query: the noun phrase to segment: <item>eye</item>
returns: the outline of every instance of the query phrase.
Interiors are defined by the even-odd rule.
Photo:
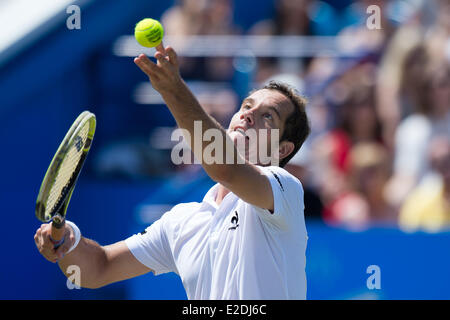
[[[242,108],[243,110],[247,110],[251,108],[251,106],[247,104],[248,105],[244,105]]]
[[[264,113],[263,116],[265,118],[271,120],[273,119],[272,115],[269,113]]]

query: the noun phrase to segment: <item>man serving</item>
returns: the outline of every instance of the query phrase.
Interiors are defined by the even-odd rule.
[[[58,264],[64,274],[70,265],[78,265],[81,272],[81,287],[98,288],[108,284],[138,276],[152,271],[156,275],[168,272],[175,272],[181,277],[188,299],[306,299],[306,256],[307,235],[304,218],[303,188],[299,180],[282,168],[298,151],[310,132],[309,124],[305,110],[305,101],[294,89],[283,83],[272,82],[248,96],[231,120],[227,130],[223,129],[213,118],[206,113],[180,76],[177,55],[173,48],[160,44],[155,54],[156,64],[143,54],[134,59],[135,64],[148,76],[152,85],[162,96],[179,127],[194,137],[194,122],[201,121],[201,134],[213,128],[222,134],[215,136],[223,146],[231,145],[232,149],[224,147],[223,161],[205,161],[202,156],[204,150],[209,144],[203,140],[200,146],[194,146],[195,139],[190,141],[190,147],[197,159],[203,159],[201,163],[206,172],[217,184],[210,189],[200,203],[183,203],[175,206],[143,232],[111,245],[103,246],[83,236],[73,222],[66,223],[65,242],[56,251],[50,239],[51,224],[44,224],[36,232],[35,241],[40,253],[47,259]],[[279,162],[279,166],[261,164],[259,156],[251,162],[249,155],[257,153],[262,144],[271,151],[271,134],[279,134],[278,147],[271,157]],[[259,131],[266,129],[267,135],[258,135],[258,139],[248,139],[250,130]],[[240,144],[245,146],[245,152],[238,152],[236,147]]]

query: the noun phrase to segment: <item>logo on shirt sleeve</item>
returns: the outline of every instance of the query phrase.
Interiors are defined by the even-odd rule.
[[[231,222],[232,226],[227,229],[229,230],[234,230],[239,226],[238,221],[239,220],[238,213],[239,212],[235,211],[235,216],[234,214],[231,220]]]
[[[283,192],[284,192],[284,188],[277,174],[275,173],[271,170],[270,171],[274,176],[279,184]]]

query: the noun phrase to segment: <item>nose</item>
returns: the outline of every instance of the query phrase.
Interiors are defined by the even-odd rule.
[[[254,117],[253,112],[249,110],[246,110],[241,114],[240,119],[243,120],[245,119],[247,123],[251,126],[255,125],[254,124]]]

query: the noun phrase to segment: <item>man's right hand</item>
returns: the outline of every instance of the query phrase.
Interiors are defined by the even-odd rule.
[[[65,224],[64,226],[65,230],[64,235],[64,243],[55,250],[54,245],[51,239],[51,230],[52,226],[50,222],[47,224],[42,224],[37,230],[34,236],[34,240],[37,247],[42,256],[43,256],[48,260],[55,263],[62,259],[67,252],[72,246],[75,242],[75,237],[74,233],[72,229],[69,225]]]
[[[164,96],[177,94],[185,86],[180,75],[178,58],[174,49],[169,46],[165,48],[162,43],[156,47],[156,51],[154,55],[157,61],[157,63],[152,62],[145,54],[141,54],[133,60],[134,62],[149,78],[153,88],[159,92],[164,97]]]

